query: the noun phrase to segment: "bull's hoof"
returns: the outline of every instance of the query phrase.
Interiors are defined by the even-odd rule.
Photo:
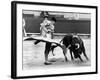
[[[56,54],[52,53],[53,56],[56,56],[54,55]]]
[[[87,61],[89,61],[89,58],[86,58]]]
[[[51,65],[53,63],[49,62],[44,62],[45,65]]]
[[[87,60],[88,61],[90,61],[89,57]]]
[[[82,59],[81,62],[84,62]]]

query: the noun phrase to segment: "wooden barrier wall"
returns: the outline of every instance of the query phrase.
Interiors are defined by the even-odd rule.
[[[90,26],[91,23],[90,22],[92,21],[88,20],[71,20],[61,19],[57,19],[57,21],[55,25],[55,33],[78,33],[82,34],[80,33],[85,34],[90,34],[90,30],[92,30],[90,28],[91,24]],[[25,28],[27,33],[39,33],[40,32],[39,28],[40,30],[40,24],[43,20],[44,19],[40,17],[36,17],[30,16],[26,17],[24,16],[26,24],[26,27]]]

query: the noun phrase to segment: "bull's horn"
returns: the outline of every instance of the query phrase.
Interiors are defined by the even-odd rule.
[[[80,45],[78,43],[74,44],[78,47],[75,49],[79,49]]]

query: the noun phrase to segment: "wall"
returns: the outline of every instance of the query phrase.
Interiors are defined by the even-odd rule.
[[[57,20],[57,22],[55,24],[55,33],[79,33],[86,34],[90,34],[90,25],[91,27],[90,23],[91,25],[90,20],[72,20],[60,19],[56,18]],[[27,33],[39,33],[40,31],[40,24],[43,20],[44,19],[40,17],[36,17],[29,15],[31,16],[28,15],[27,17],[27,15],[23,18],[25,18],[26,25],[26,29],[25,27]]]

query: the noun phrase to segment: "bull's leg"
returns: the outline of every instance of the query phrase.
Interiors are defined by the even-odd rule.
[[[81,61],[84,62],[80,55],[78,56]]]
[[[68,61],[66,54],[66,53],[63,52],[65,59],[65,61]]]
[[[86,59],[89,60],[89,59],[86,54],[85,50],[83,50],[83,53]]]
[[[58,46],[51,46],[50,50],[52,51],[53,56],[55,56],[54,52],[53,54],[55,48]]]
[[[74,60],[72,53],[72,51],[70,49],[71,60]]]
[[[53,54],[54,50],[54,49],[52,49],[52,55],[55,56],[54,52]]]
[[[66,57],[67,50],[65,45],[61,45],[61,49],[62,48],[65,59],[65,61],[68,61],[67,56]]]
[[[90,59],[87,57],[85,49],[84,44],[82,44],[82,50],[83,54],[88,61]]]
[[[90,59],[87,57],[85,49],[84,44],[82,46],[82,50],[83,54],[88,61]]]

